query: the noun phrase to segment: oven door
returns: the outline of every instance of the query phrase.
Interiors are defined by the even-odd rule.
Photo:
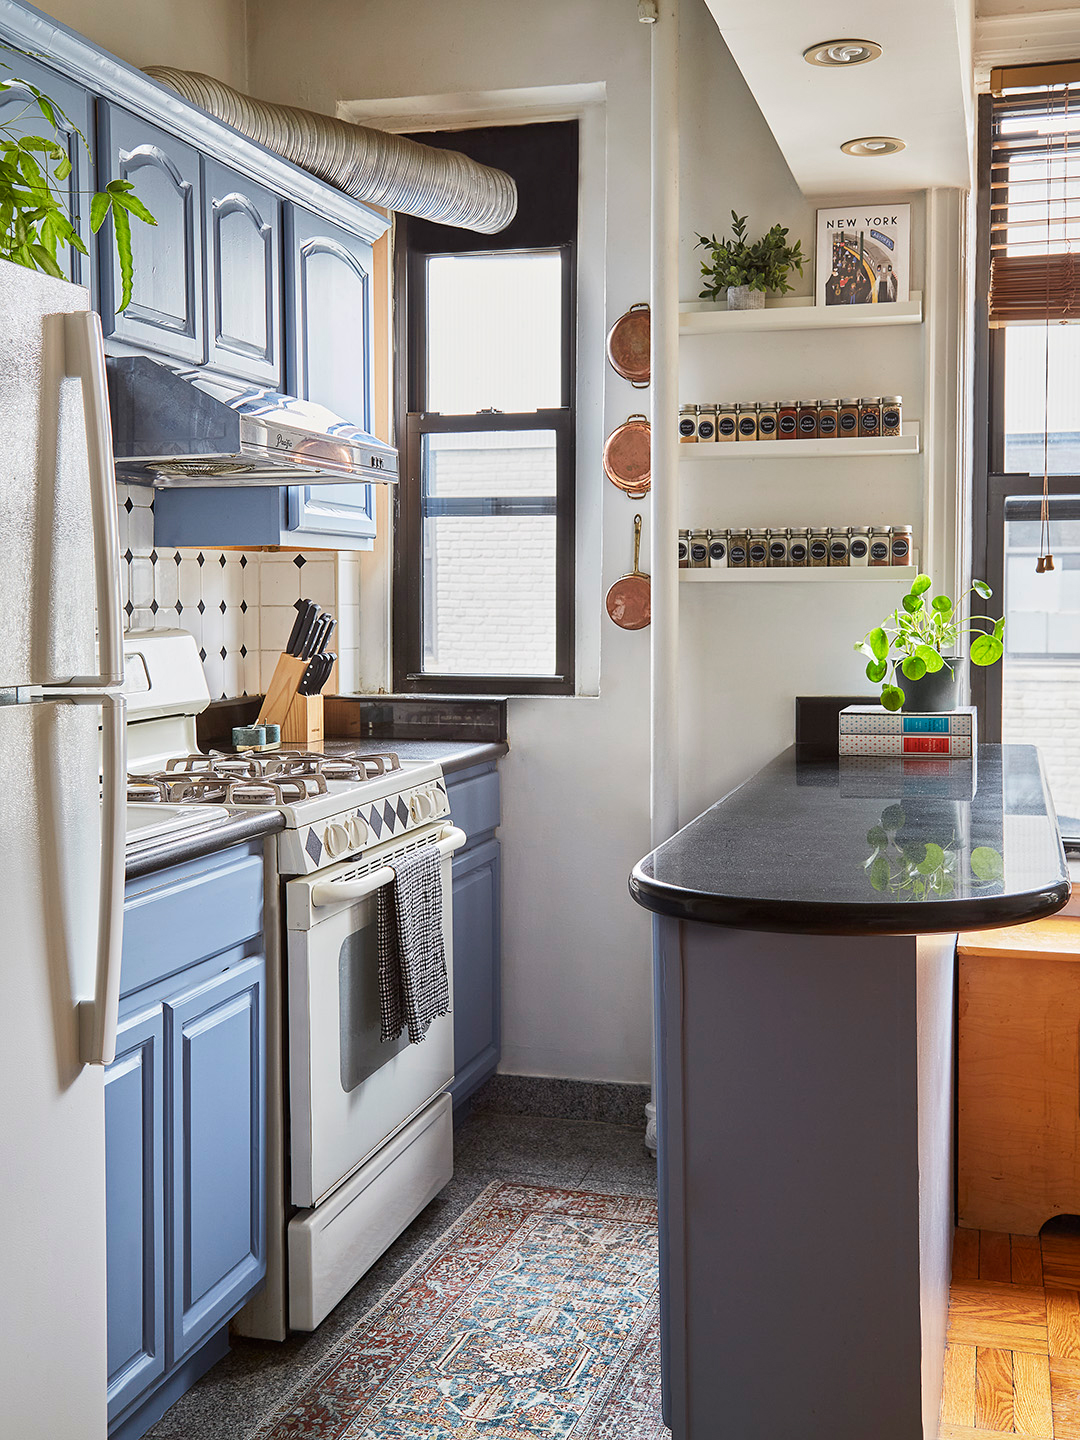
[[[449,1014],[433,1021],[422,1044],[409,1044],[404,1034],[392,1043],[381,1041],[376,910],[380,868],[419,843],[438,844],[443,854],[443,936],[452,995],[451,854],[466,838],[461,831],[436,826],[427,832],[414,832],[407,843],[388,844],[365,854],[362,861],[346,862],[288,882],[286,889],[288,966],[291,1198],[297,1207],[315,1206],[453,1080],[453,1017]],[[348,898],[334,898],[338,887]]]

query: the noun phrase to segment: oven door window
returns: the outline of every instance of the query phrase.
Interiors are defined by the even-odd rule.
[[[348,1094],[407,1046],[408,1041],[405,1032],[393,1042],[384,1042],[381,1037],[377,925],[372,923],[350,933],[341,945],[338,958],[340,1075],[342,1089]]]

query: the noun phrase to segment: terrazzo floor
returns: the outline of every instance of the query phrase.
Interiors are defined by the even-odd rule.
[[[243,1440],[264,1414],[380,1297],[493,1180],[505,1179],[601,1192],[656,1196],[656,1164],[644,1145],[644,1126],[507,1113],[476,1107],[455,1133],[455,1177],[313,1334],[295,1335],[281,1345],[235,1338],[231,1353],[216,1365],[147,1432],[147,1440]]]

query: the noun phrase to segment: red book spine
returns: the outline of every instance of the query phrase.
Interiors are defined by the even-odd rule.
[[[906,735],[903,739],[903,753],[908,754],[950,754],[950,738],[945,735]]]

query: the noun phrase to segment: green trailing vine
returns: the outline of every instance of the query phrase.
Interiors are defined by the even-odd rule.
[[[42,135],[16,136],[13,126],[32,108],[31,103],[12,121],[0,124],[0,258],[61,279],[68,279],[57,257],[65,246],[87,255],[87,249],[67,210],[67,188],[61,189],[73,169],[69,151],[54,137],[66,129],[74,133],[92,161],[91,149],[84,135],[55,101],[30,82],[22,79],[8,64],[0,63],[10,78],[0,78],[0,94],[18,86],[28,91],[39,114],[53,132],[52,137]],[[90,229],[96,234],[111,214],[112,231],[121,273],[121,300],[117,311],[123,311],[131,301],[133,278],[131,216],[148,225],[157,225],[154,217],[135,193],[132,183],[118,178],[90,196]]]
[[[701,263],[701,272],[705,283],[699,298],[715,300],[729,287],[747,286],[750,290],[787,292],[794,288],[786,280],[793,268],[802,274],[804,259],[798,239],[793,246],[788,243],[788,229],[776,224],[754,243],[746,241],[747,216],[740,217],[732,210],[732,239],[718,240],[716,236],[699,235],[696,248],[705,248],[709,255]]]

